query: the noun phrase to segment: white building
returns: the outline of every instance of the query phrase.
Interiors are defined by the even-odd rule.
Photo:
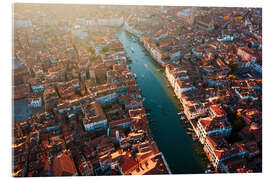
[[[86,131],[90,131],[98,129],[102,129],[106,127],[107,125],[107,119],[102,120],[97,122],[90,122],[86,124],[84,124],[84,127]]]
[[[29,106],[34,108],[41,107],[42,107],[42,98],[40,97],[36,97],[38,98],[32,98],[30,102],[29,101]]]
[[[200,141],[203,145],[205,142],[205,140],[206,136],[215,135],[219,135],[226,136],[230,135],[232,129],[230,124],[227,120],[227,119],[212,117],[208,117],[199,119],[197,125],[197,129],[196,131]]]
[[[114,92],[110,92],[105,94],[105,93],[101,95],[96,96],[96,98],[95,98],[100,104],[102,106],[113,103],[114,102],[117,100],[118,94],[117,95],[116,91],[112,91]]]
[[[90,131],[97,130],[106,129],[107,127],[107,119],[105,114],[99,103],[96,101],[92,102],[91,102],[83,104],[82,109],[83,112],[85,117],[83,119],[83,124],[86,131]]]
[[[207,112],[207,108],[203,105],[201,105],[197,103],[186,103],[188,104],[183,103],[184,110],[184,114],[185,114],[188,120],[191,120],[199,117],[203,115]]]
[[[44,91],[44,86],[42,85],[32,85],[31,87],[33,92],[35,93],[39,93]]]
[[[204,150],[210,161],[215,168],[221,170],[221,172],[229,172],[225,165],[222,163],[227,160],[231,159],[235,157],[243,157],[246,155],[247,151],[243,150],[240,149],[238,145],[232,145],[234,146],[228,145],[228,144],[226,140],[221,136],[217,136],[207,136],[204,147]]]

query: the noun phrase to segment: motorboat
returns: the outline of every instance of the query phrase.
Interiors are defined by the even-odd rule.
[[[179,112],[176,114],[180,115],[183,115],[183,112]]]

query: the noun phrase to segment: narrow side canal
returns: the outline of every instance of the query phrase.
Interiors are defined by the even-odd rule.
[[[159,148],[164,155],[173,174],[203,173],[205,169],[205,164],[203,161],[198,149],[199,148],[198,144],[194,143],[191,136],[186,134],[186,130],[182,125],[177,114],[179,109],[178,105],[178,101],[173,95],[172,91],[167,87],[167,83],[162,71],[160,71],[161,67],[155,63],[145,50],[144,47],[129,34],[122,29],[117,31],[117,33],[119,38],[122,43],[128,57],[132,62],[130,65],[132,72],[136,74],[137,78],[138,88],[142,89],[142,93],[145,98],[144,106],[152,109],[150,117],[153,121],[150,125],[150,127],[153,137]]]

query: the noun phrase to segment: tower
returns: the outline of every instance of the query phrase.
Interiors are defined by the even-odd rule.
[[[193,25],[191,24],[194,24],[196,9],[198,8],[194,7],[191,7],[190,11],[189,22],[188,20],[189,24]]]
[[[115,134],[117,141],[119,141],[119,131],[117,129]]]

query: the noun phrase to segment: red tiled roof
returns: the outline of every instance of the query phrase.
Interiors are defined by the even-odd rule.
[[[133,121],[129,118],[127,119],[123,119],[114,121],[109,123],[109,126],[112,127],[123,124],[129,122]]]
[[[212,122],[212,119],[210,120],[200,120],[200,122],[202,126],[206,131]]]
[[[259,150],[258,146],[256,142],[252,141],[253,142],[248,142],[243,145],[245,147],[242,147],[250,153],[253,153],[259,151]]]
[[[145,109],[143,108],[137,108],[139,109],[135,109],[129,110],[129,116],[131,117],[135,117],[139,115],[145,114]]]
[[[60,155],[56,157],[55,158],[53,162],[53,168],[54,176],[67,176],[76,175],[77,173],[77,171],[74,163],[70,156],[67,152],[65,152]]]
[[[99,156],[99,161],[102,162],[108,159],[110,159],[110,154],[105,154],[107,155],[104,155],[100,157]]]
[[[48,157],[45,157],[44,161],[43,159],[44,167],[44,171],[50,171],[50,166]]]
[[[124,174],[126,172],[135,166],[137,166],[138,163],[134,160],[132,158],[128,157],[128,156],[127,154],[124,158],[124,160],[122,164],[120,165]]]
[[[211,105],[210,108],[214,111],[217,116],[221,116],[225,114],[225,113],[221,107],[220,105]]]
[[[206,139],[211,143],[214,148],[218,145],[217,144],[212,138],[213,137],[207,136],[206,135]]]
[[[241,168],[245,166],[247,162],[245,161],[247,160],[240,157],[235,157],[235,158],[228,160],[225,162],[224,163],[229,169],[230,172],[234,172],[237,168]]]
[[[234,154],[236,154],[240,152],[241,151],[239,147],[237,146],[232,146],[228,148],[223,148],[219,150],[215,150],[215,153],[219,160],[220,159],[221,159],[232,156]]]
[[[216,117],[212,118],[207,118],[207,119],[205,118],[200,120],[200,123],[206,132],[209,131],[211,131],[215,129],[219,129],[224,127],[225,128],[229,128],[230,126],[231,125],[224,123],[222,120],[225,118],[223,117]]]

